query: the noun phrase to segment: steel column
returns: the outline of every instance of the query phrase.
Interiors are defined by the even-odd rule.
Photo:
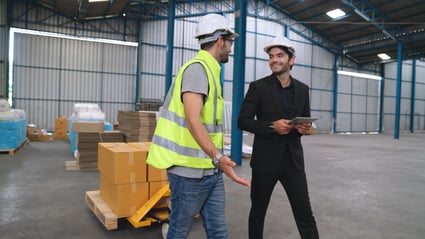
[[[398,42],[397,50],[398,50],[397,65],[397,69],[396,90],[396,105],[394,128],[394,139],[399,139],[399,135],[400,117],[401,97],[402,77],[402,43]]]
[[[414,133],[414,126],[415,108],[415,100],[416,94],[415,96],[416,84],[416,59],[413,59],[412,64],[412,76],[411,91],[411,95],[410,114],[410,132],[413,133]]]
[[[381,64],[380,66],[381,76],[380,86],[379,99],[379,111],[378,128],[379,126],[378,132],[381,133],[382,133],[383,123],[383,113],[384,109],[383,108],[384,98],[385,80],[385,64]]]
[[[232,117],[231,140],[231,157],[234,162],[238,165],[242,165],[242,131],[238,128],[237,123],[241,106],[243,100],[244,94],[245,68],[246,44],[246,29],[247,7],[247,0],[240,0],[235,2],[235,31],[240,34],[240,35],[235,42],[234,51],[233,93],[232,98]]]
[[[173,43],[174,36],[174,32],[175,8],[176,4],[175,1],[169,1],[168,4],[168,18],[167,39],[167,49],[166,64],[165,95],[166,95],[168,91],[171,86],[172,81],[173,51],[174,41]]]
[[[336,123],[337,117],[337,110],[338,92],[338,54],[335,54],[334,61],[334,65],[333,69],[334,73],[334,78],[333,83],[334,81],[333,90],[333,98],[332,117],[332,132],[335,133],[336,133],[336,127],[337,121]]]

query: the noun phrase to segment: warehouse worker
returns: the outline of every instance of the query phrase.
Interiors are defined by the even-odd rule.
[[[243,185],[249,186],[251,182],[237,176],[232,168],[237,165],[227,156],[223,155],[224,138],[223,140],[223,121],[224,103],[220,81],[221,63],[227,63],[232,44],[238,34],[232,31],[226,18],[217,14],[209,14],[200,18],[196,30],[196,37],[201,49],[194,58],[183,65],[177,75],[167,95],[161,110],[148,155],[147,163],[157,168],[167,169],[171,192],[170,197],[171,212],[169,218],[168,239],[184,239],[188,237],[195,215],[200,214],[206,234],[208,239],[228,238],[225,216],[225,195],[222,171],[234,181]]]
[[[268,61],[272,74],[261,79],[251,82],[242,104],[238,121],[238,128],[254,133],[253,152],[250,164],[252,169],[251,190],[251,207],[249,215],[249,239],[263,239],[264,222],[266,213],[274,187],[279,181],[285,190],[300,234],[302,239],[319,239],[318,231],[311,207],[308,193],[307,182],[304,165],[303,150],[301,142],[301,136],[309,132],[311,125],[307,123],[296,125],[290,124],[288,120],[297,116],[310,117],[309,87],[292,77],[290,73],[295,60],[295,51],[286,37],[276,37],[263,48],[268,56]]]

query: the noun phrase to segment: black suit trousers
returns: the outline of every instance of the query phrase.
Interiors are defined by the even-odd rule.
[[[282,167],[278,170],[271,172],[257,171],[253,170],[252,174],[251,189],[251,207],[249,215],[249,239],[263,239],[264,222],[266,213],[271,197],[273,190],[278,180],[281,183],[286,193],[290,203],[297,227],[302,239],[318,239],[319,237],[315,220],[311,208],[308,192],[306,175],[304,170],[300,170],[295,167],[291,159],[286,158],[286,162],[282,163]]]

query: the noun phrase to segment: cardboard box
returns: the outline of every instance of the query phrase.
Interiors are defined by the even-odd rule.
[[[147,180],[148,182],[161,181],[167,181],[168,179],[168,177],[166,169],[159,169],[154,167],[150,165],[147,165]],[[150,142],[132,142],[127,144],[132,145],[139,148],[144,151],[149,152]]]
[[[149,199],[153,198],[151,197],[153,196],[165,185],[169,183],[168,181],[158,181],[154,182],[148,182],[149,184]]]
[[[101,172],[115,184],[124,184],[131,183],[146,182],[147,178],[146,167],[146,162],[147,152],[133,146],[128,145],[125,143],[98,143],[98,167]]]
[[[118,217],[129,217],[134,215],[136,211],[142,207],[148,200],[148,183],[146,182],[141,183],[121,184],[115,184],[109,180],[106,176],[100,173],[100,194],[103,199],[108,205],[116,215]]]
[[[37,140],[40,141],[51,141],[52,139],[52,134],[50,133],[48,133],[44,130],[39,130],[41,129],[37,130]]]
[[[28,124],[26,128],[26,135],[28,136],[37,134],[36,133],[36,127],[37,129],[36,125],[32,124]]]
[[[54,125],[55,131],[59,129],[64,129],[68,130],[68,119],[63,116],[59,116],[61,117],[55,119],[55,127]]]
[[[78,132],[103,132],[104,130],[104,122],[102,121],[77,121],[73,122],[73,131]]]
[[[55,128],[55,130],[53,134],[54,139],[67,139],[67,128]]]
[[[157,193],[158,193],[161,188],[165,185],[169,183],[168,181],[160,181],[156,182],[148,182],[149,186],[149,200]],[[170,203],[169,201],[169,197],[163,197],[157,202],[153,208],[169,208]]]
[[[159,169],[154,167],[150,165],[148,165],[147,172],[148,180],[149,182],[164,181],[168,180],[167,170],[165,169]]]
[[[38,134],[37,133],[33,133],[28,135],[27,136],[30,141],[37,141],[38,139]]]

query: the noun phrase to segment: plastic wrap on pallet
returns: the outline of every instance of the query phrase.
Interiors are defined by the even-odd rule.
[[[71,115],[71,119],[74,121],[104,121],[105,119],[105,114],[102,112],[75,112]]]
[[[98,104],[92,103],[77,103],[73,105],[75,106],[74,107],[73,112],[101,112],[101,110]]]
[[[105,121],[105,115],[101,110],[98,104],[90,103],[78,103],[74,104],[73,112],[70,118],[70,120],[75,121],[79,121],[77,120],[84,121]]]
[[[25,141],[26,137],[26,120],[24,119],[17,119],[19,120],[4,121],[0,121],[0,149],[15,149],[17,148]]]
[[[0,99],[0,112],[6,112],[10,111],[10,105],[8,101],[4,99]]]
[[[105,119],[105,114],[102,112],[79,112],[78,116],[78,120],[98,121],[104,121]]]
[[[7,122],[11,121],[15,121],[19,119],[19,115],[14,112],[9,111],[7,112],[0,112],[0,121],[4,121]]]
[[[22,109],[11,109],[10,111],[14,113],[18,116],[19,119],[26,119],[26,115],[24,110]]]

